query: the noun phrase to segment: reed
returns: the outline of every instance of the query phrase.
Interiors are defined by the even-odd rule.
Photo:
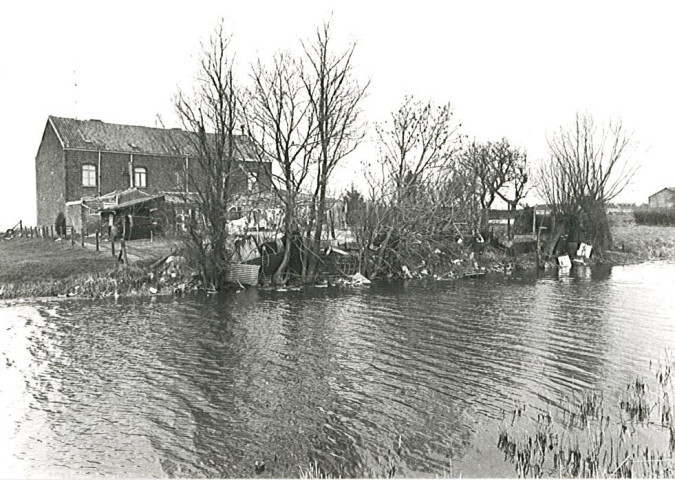
[[[302,466],[299,468],[300,472],[299,478],[304,479],[318,479],[341,478],[339,477],[333,477],[326,473],[319,465],[317,461],[312,461],[307,468]]]
[[[585,391],[572,398],[564,399],[556,416],[549,412],[525,415],[525,408],[519,405],[505,415],[498,433],[497,447],[504,455],[504,460],[512,463],[519,477],[538,477],[547,476],[597,478],[640,477],[672,477],[675,473],[675,425],[673,410],[675,364],[667,354],[666,362],[658,365],[652,386],[645,378],[639,377],[629,384],[619,398],[617,414],[613,419],[605,404],[605,399],[601,391]]]

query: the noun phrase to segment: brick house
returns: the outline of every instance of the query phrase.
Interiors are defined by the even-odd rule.
[[[99,120],[82,120],[49,116],[45,128],[36,158],[37,225],[53,225],[59,212],[67,215],[67,224],[79,228],[82,222],[74,212],[80,209],[66,207],[87,204],[86,200],[100,197],[114,191],[137,190],[149,195],[171,192],[176,193],[195,192],[194,180],[199,178],[198,154],[193,142],[194,134],[180,129],[166,129],[106,123]],[[230,186],[237,193],[252,189],[259,190],[269,189],[269,174],[271,163],[254,162],[250,141],[244,135],[236,135],[235,139],[236,151],[235,156],[236,164]]]
[[[649,197],[649,208],[671,208],[675,207],[675,186],[670,188],[664,188],[658,192],[650,196]]]

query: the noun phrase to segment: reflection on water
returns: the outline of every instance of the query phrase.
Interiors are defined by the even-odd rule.
[[[504,476],[513,474],[495,447],[494,429],[504,410],[519,401],[554,410],[564,397],[585,388],[598,388],[613,396],[638,373],[646,373],[650,359],[660,359],[665,348],[674,348],[675,264],[658,263],[612,269],[582,269],[542,277],[490,278],[429,285],[382,285],[360,290],[321,289],[282,293],[251,290],[236,295],[201,298],[19,303],[0,305],[0,376],[3,448],[0,456],[2,476],[75,476],[93,474],[147,477],[254,476],[254,462],[266,462],[265,476],[298,476],[298,467],[314,461],[333,476],[386,475],[395,463],[397,475],[439,474]]]

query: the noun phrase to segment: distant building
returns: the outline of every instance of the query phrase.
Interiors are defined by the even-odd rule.
[[[98,202],[86,202],[113,192],[112,196],[129,189],[142,192],[140,196],[195,192],[195,187],[188,179],[199,178],[198,152],[194,145],[192,133],[178,129],[166,129],[105,123],[99,120],[81,120],[49,116],[45,128],[36,158],[37,225],[52,225],[60,212],[66,215],[68,224],[78,228],[82,223],[81,212]],[[236,192],[254,189],[269,189],[269,162],[261,163],[253,160],[251,142],[245,135],[235,135],[237,165],[230,184]]]
[[[664,188],[658,192],[650,196],[649,197],[649,208],[675,208],[675,187],[670,187],[668,188]]]
[[[612,214],[633,213],[637,205],[630,203],[612,203],[607,205],[607,213]]]

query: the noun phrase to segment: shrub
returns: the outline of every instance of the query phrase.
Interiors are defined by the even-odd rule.
[[[675,226],[675,208],[643,208],[634,210],[634,216],[636,224],[641,225],[652,225],[671,226]]]
[[[65,215],[61,212],[59,212],[56,217],[55,222],[55,226],[56,232],[59,236],[66,235],[66,219]]]

